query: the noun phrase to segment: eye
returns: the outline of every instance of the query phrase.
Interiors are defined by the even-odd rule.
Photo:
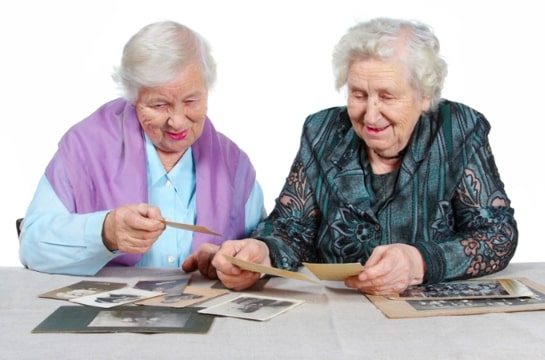
[[[167,108],[168,106],[169,105],[165,102],[161,101],[152,101],[147,103],[146,102],[145,106],[151,109],[156,110],[163,110]]]
[[[388,93],[380,93],[380,95],[379,95],[381,99],[386,100],[393,100],[394,98],[394,96],[392,94]]]
[[[350,92],[350,96],[355,99],[360,100],[364,100],[367,98],[368,94],[362,91],[358,91],[354,90]]]
[[[184,99],[183,102],[185,105],[190,105],[198,102],[200,99],[196,97],[191,97]]]

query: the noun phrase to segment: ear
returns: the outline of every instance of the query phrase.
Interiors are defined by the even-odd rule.
[[[431,106],[431,97],[429,96],[424,96],[421,101],[421,108],[422,112],[425,112],[429,110]]]

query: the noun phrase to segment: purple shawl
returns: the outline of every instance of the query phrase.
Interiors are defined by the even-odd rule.
[[[47,167],[45,174],[57,195],[70,212],[79,214],[111,209],[123,205],[148,202],[148,191],[144,135],[136,115],[134,106],[122,99],[116,99],[104,105],[87,118],[75,125],[61,138],[58,150]],[[202,134],[192,146],[196,172],[196,223],[223,235],[216,236],[195,232],[193,242],[193,251],[203,242],[218,244],[227,239],[238,239],[244,237],[245,221],[245,205],[255,181],[255,171],[247,155],[234,143],[221,133],[216,132],[210,120],[206,118]],[[125,254],[114,259],[115,264],[133,265],[140,260],[140,255]]]

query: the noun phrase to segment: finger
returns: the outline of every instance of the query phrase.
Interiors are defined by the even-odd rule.
[[[244,290],[250,287],[259,279],[260,275],[259,273],[248,271],[243,271],[239,274],[233,276],[217,271],[218,277],[224,285],[231,290],[240,291]]]
[[[151,219],[154,219],[159,221],[163,219],[160,208],[155,206],[148,206],[147,211],[147,217]]]
[[[365,267],[369,267],[373,266],[377,264],[383,259],[386,254],[388,247],[386,246],[377,246],[372,252],[365,264]]]
[[[218,277],[216,268],[210,264],[207,269],[208,271],[206,277],[207,275],[208,279],[217,279]]]
[[[205,276],[208,277],[210,272],[210,268],[215,269],[211,266],[211,262],[215,253],[215,251],[210,251],[210,249],[206,248],[201,248],[197,255],[198,259],[198,268],[200,273]]]
[[[182,269],[186,272],[192,272],[196,270],[197,270],[198,262],[194,254],[191,254],[182,264]]]
[[[240,274],[241,270],[239,267],[233,264],[223,257],[221,252],[218,252],[213,258],[211,264],[216,270],[217,271],[221,271],[223,274],[228,275],[233,275],[235,276]]]

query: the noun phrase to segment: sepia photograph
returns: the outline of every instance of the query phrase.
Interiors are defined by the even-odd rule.
[[[38,296],[42,298],[49,298],[63,300],[68,300],[81,297],[105,292],[122,288],[127,286],[127,283],[96,281],[81,281],[71,285],[49,291]]]

